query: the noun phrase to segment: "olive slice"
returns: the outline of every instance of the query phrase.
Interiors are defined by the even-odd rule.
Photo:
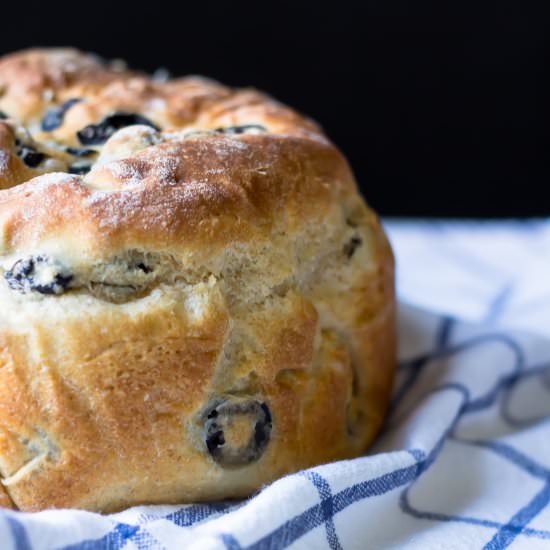
[[[362,243],[362,239],[357,236],[354,236],[344,245],[343,250],[348,259],[351,259],[357,249]]]
[[[48,109],[41,123],[41,130],[48,132],[53,131],[62,125],[65,113],[73,106],[83,100],[80,98],[73,98],[64,102],[62,105]]]
[[[99,123],[89,125],[77,132],[77,137],[82,145],[99,145],[104,143],[118,130],[125,127],[135,125],[147,125],[158,131],[160,129],[148,119],[141,115],[133,113],[118,112],[108,116]]]
[[[225,467],[235,467],[244,466],[258,460],[264,452],[269,442],[272,428],[272,416],[266,403],[254,399],[234,398],[227,397],[214,399],[211,405],[206,409],[201,418],[204,423],[204,442],[209,453],[218,464]]]
[[[67,272],[65,268],[46,255],[39,255],[21,259],[16,262],[10,270],[6,272],[4,276],[11,289],[24,293],[32,291],[47,295],[59,295],[66,291],[70,283],[73,279],[73,275]]]
[[[267,131],[267,128],[262,125],[256,124],[245,124],[247,125],[242,125],[216,128],[214,132],[232,135],[236,135],[248,133],[265,132]]]

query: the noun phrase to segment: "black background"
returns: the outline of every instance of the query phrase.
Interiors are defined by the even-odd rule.
[[[545,68],[549,52],[545,37],[549,21],[541,3],[503,0],[499,2],[367,0],[363,2],[158,2],[113,2],[108,3],[2,2],[0,17],[0,53],[37,45],[72,45],[110,57],[125,57],[132,67],[153,70],[162,64],[174,74],[199,73],[239,86],[254,85],[318,120],[350,160],[368,201],[384,215],[415,216],[521,216],[550,214],[546,153],[548,89]]]

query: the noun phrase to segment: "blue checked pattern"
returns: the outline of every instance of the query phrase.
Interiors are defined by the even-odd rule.
[[[400,267],[398,286],[402,304],[399,318],[400,358],[393,397],[384,430],[368,456],[318,467],[283,478],[246,501],[177,506],[138,507],[109,517],[78,511],[60,511],[30,514],[0,511],[0,550],[77,550],[246,549],[313,548],[317,549],[442,548],[471,549],[550,548],[550,322],[550,280],[550,264],[545,257],[550,249],[550,226],[547,222],[484,224],[416,223],[387,222]]]

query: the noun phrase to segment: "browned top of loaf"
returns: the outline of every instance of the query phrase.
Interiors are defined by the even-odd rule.
[[[29,50],[0,59],[0,111],[9,118],[0,121],[0,190],[0,237],[0,254],[34,248],[53,239],[69,254],[73,251],[92,257],[108,256],[130,247],[207,254],[230,243],[268,238],[274,231],[291,232],[322,215],[323,207],[356,194],[354,181],[346,162],[316,124],[252,88],[235,90],[203,78],[191,77],[161,81],[74,50]],[[74,175],[58,169],[67,161],[66,147],[82,147],[76,132],[117,112],[135,113],[145,117],[161,131],[152,144],[128,155],[117,155],[118,142],[109,147],[115,160],[94,164],[87,175]],[[28,128],[35,148],[57,161],[55,172],[41,166],[29,168],[17,154],[18,124]],[[61,126],[46,132],[39,126],[47,111],[75,98],[80,99],[65,112]],[[214,129],[259,124],[266,131],[237,134],[218,132]],[[131,131],[121,142],[122,148],[134,139]],[[102,145],[91,147],[101,156]]]

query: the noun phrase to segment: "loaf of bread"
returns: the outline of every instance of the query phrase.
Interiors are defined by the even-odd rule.
[[[175,503],[246,496],[278,477],[320,463],[357,456],[364,452],[381,426],[390,391],[395,359],[393,254],[377,218],[361,198],[346,160],[314,122],[252,89],[235,90],[203,78],[150,77],[75,50],[29,50],[3,57],[0,67],[0,503],[28,511],[62,506],[109,512],[140,503]]]

